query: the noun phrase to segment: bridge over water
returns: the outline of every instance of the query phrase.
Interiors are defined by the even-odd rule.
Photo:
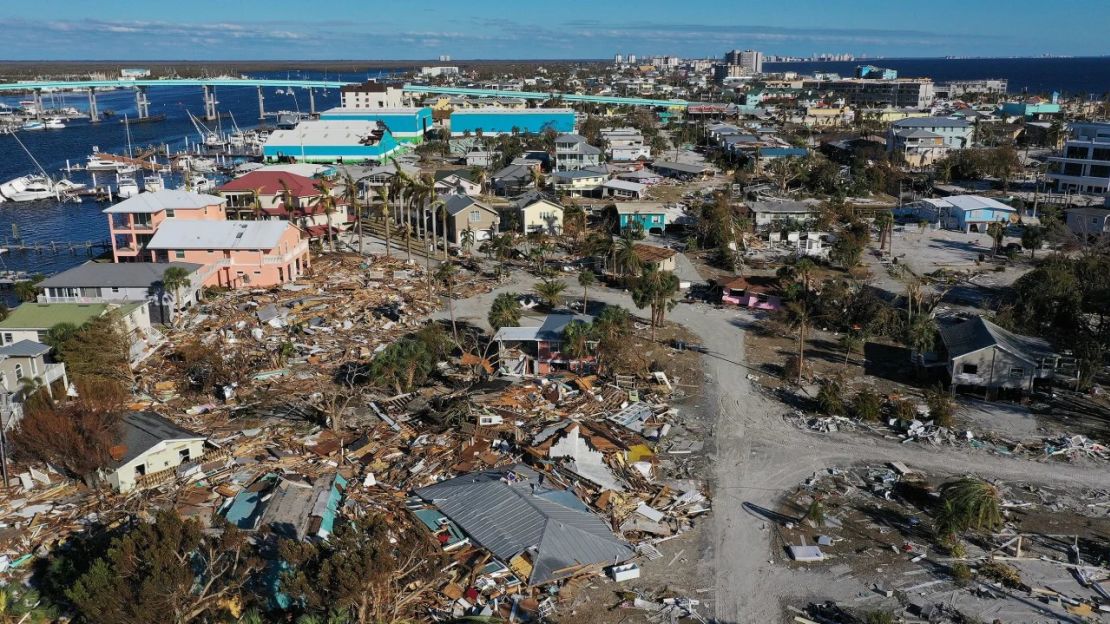
[[[136,80],[126,79],[71,81],[30,81],[11,83],[0,83],[0,92],[32,92],[38,109],[42,111],[42,92],[59,90],[88,92],[90,120],[99,121],[96,96],[97,89],[129,88],[135,90],[138,118],[146,118],[149,114],[148,89],[163,87],[198,87],[203,91],[206,120],[214,120],[218,114],[215,88],[220,87],[256,87],[258,95],[260,117],[265,115],[263,88],[296,88],[308,90],[310,113],[315,114],[315,102],[313,94],[315,89],[336,89],[352,83],[347,81],[324,80],[268,79],[240,78],[197,78],[191,79]],[[672,100],[533,91],[520,91],[406,84],[402,87],[405,92],[483,97],[507,97],[536,100],[558,99],[567,102],[676,108],[685,108],[689,103],[679,99]]]

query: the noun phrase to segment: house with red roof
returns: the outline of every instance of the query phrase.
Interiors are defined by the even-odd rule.
[[[234,179],[218,188],[217,192],[227,200],[227,211],[229,218],[247,220],[290,220],[309,234],[311,238],[325,237],[329,219],[321,205],[321,185],[331,187],[331,194],[337,199],[337,205],[330,219],[331,225],[335,230],[345,230],[353,223],[354,217],[345,201],[341,198],[342,188],[335,183],[286,171],[274,170],[257,170]],[[286,207],[286,189],[291,205]],[[257,193],[257,207],[255,199]]]

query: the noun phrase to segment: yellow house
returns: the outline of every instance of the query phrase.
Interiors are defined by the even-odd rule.
[[[895,108],[879,109],[874,109],[860,108],[856,115],[862,115],[862,119],[880,122],[884,124],[891,123],[905,119],[928,117],[931,113],[908,109],[899,109]]]
[[[124,416],[121,422],[118,443],[110,448],[112,463],[104,472],[105,479],[113,488],[122,493],[144,486],[145,477],[172,470],[182,464],[197,460],[204,454],[205,437],[197,433],[182,429],[163,417],[153,412],[133,412]],[[162,481],[157,478],[153,478],[157,483]]]
[[[536,193],[531,193],[517,202],[519,221],[525,233],[536,232],[551,235],[560,235],[563,230],[563,218],[564,208],[558,203]]]
[[[850,124],[856,114],[850,108],[846,107],[837,108],[835,107],[806,107],[804,122],[807,125],[817,127],[832,127]]]

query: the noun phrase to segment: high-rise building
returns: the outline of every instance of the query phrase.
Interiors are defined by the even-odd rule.
[[[637,61],[637,58],[635,54],[629,54],[628,57],[628,63],[631,65],[635,65]]]
[[[617,53],[614,58],[614,64],[617,65],[622,65],[624,60],[623,54]]]
[[[764,60],[764,56],[760,51],[750,50],[732,50],[726,53],[724,57],[724,64],[728,66],[738,66],[742,68],[741,71],[748,74],[755,74],[762,73],[762,67]]]
[[[754,74],[762,73],[763,60],[763,55],[760,51],[746,50],[740,53],[739,63],[747,72]]]

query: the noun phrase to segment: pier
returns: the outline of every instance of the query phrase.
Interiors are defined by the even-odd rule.
[[[111,241],[107,239],[98,241],[60,241],[38,242],[24,242],[20,239],[6,240],[0,243],[0,247],[10,253],[29,253],[44,254],[49,253],[55,255],[66,253],[73,255],[83,253],[91,257],[98,254],[93,251],[111,249]]]

